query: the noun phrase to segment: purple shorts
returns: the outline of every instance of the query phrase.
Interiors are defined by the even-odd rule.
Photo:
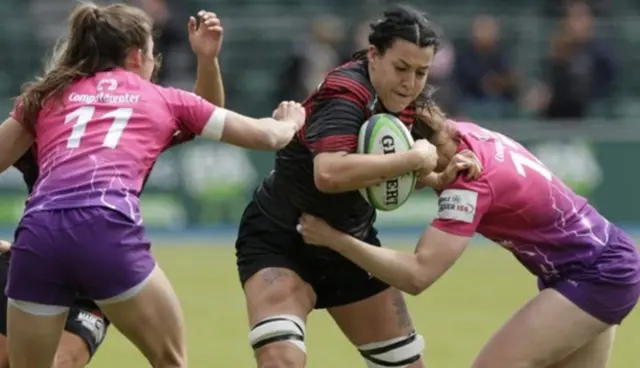
[[[619,325],[634,308],[640,297],[640,253],[633,240],[626,234],[620,230],[616,230],[602,254],[596,259],[594,263],[572,272],[557,280],[537,280],[540,290],[550,287],[556,290],[583,310],[603,322],[612,325]]]
[[[150,243],[145,237],[144,228],[118,212],[99,207],[53,210],[29,213],[23,217],[16,232],[16,238],[13,245],[6,293],[9,298],[48,305],[71,306],[77,297],[81,297],[94,300],[104,300],[120,295],[145,280],[155,267],[155,262],[150,252]]]

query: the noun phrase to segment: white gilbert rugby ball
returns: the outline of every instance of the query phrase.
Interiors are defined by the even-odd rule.
[[[389,154],[409,151],[414,143],[412,136],[406,126],[395,116],[388,114],[376,114],[364,123],[360,129],[357,152],[363,154]],[[359,190],[364,199],[378,210],[385,211],[392,211],[403,205],[414,190],[417,177],[413,172],[386,181],[374,186]]]

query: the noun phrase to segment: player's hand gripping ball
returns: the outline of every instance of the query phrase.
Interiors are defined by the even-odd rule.
[[[390,154],[410,151],[413,145],[414,141],[409,131],[403,123],[393,115],[387,114],[376,114],[364,123],[360,129],[357,152],[363,154]],[[408,199],[415,187],[417,177],[416,173],[409,173],[402,176],[390,179],[373,186],[358,190],[365,200],[377,209],[383,211],[392,211],[402,206]]]

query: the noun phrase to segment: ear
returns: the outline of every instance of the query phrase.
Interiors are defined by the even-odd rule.
[[[144,56],[144,52],[140,49],[134,48],[129,51],[125,60],[125,64],[128,70],[136,71],[141,69],[143,62]]]
[[[368,50],[367,57],[368,55],[368,60],[370,63],[376,59],[379,55],[375,46],[371,45]]]

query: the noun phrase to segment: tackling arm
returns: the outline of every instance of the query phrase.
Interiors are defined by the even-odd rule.
[[[420,239],[414,253],[403,252],[385,248],[373,246],[359,240],[347,234],[343,234],[338,237],[332,248],[380,280],[409,294],[417,295],[430,286],[453,265],[469,244],[470,238],[449,234],[431,226],[424,233]]]

